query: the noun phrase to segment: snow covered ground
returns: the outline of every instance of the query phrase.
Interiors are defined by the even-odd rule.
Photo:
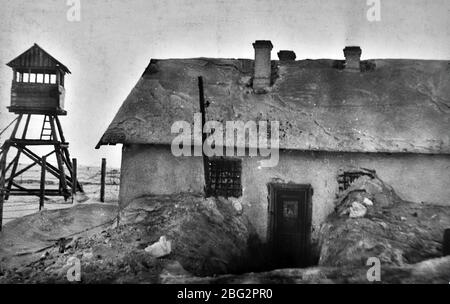
[[[11,196],[8,201],[5,201],[3,212],[3,222],[4,224],[16,218],[39,212],[39,197],[35,196]],[[86,166],[78,166],[78,178],[83,187],[85,194],[84,203],[93,203],[100,202],[100,167]],[[119,169],[107,168],[105,192],[105,203],[118,204],[118,198],[120,179],[120,174]],[[19,177],[16,181],[21,185],[28,188],[39,188],[40,167],[36,166],[27,171],[23,176]],[[44,210],[49,210],[69,208],[73,206],[72,197],[65,201],[63,197],[48,197],[44,205]],[[47,180],[46,187],[49,189],[54,189],[58,187],[58,180],[47,173]],[[77,195],[78,200],[83,195]],[[22,164],[19,169],[26,166]]]

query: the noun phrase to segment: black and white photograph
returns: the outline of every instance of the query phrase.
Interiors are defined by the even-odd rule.
[[[270,300],[279,296],[276,285],[331,284],[379,285],[450,284],[450,0],[131,0],[0,0],[0,285],[149,285],[171,286],[170,299],[202,301]]]

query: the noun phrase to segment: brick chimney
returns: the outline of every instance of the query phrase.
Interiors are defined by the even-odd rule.
[[[278,53],[278,57],[280,61],[295,61],[296,57],[296,55],[294,51],[290,50],[280,50]]]
[[[348,46],[344,48],[344,55],[346,59],[345,66],[345,70],[356,72],[359,72],[361,67],[360,66],[360,60],[362,52],[361,48],[358,46]]]
[[[253,85],[253,89],[258,92],[258,91],[262,91],[271,85],[271,51],[273,47],[271,41],[267,40],[258,40],[253,43],[253,45],[255,52],[254,70]]]

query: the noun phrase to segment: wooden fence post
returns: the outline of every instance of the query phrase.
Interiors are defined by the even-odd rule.
[[[72,181],[72,202],[76,193],[77,187],[77,160],[78,159],[74,158],[72,160],[72,177],[71,175]]]
[[[105,188],[106,170],[106,159],[104,158],[102,158],[101,171],[101,182],[100,197],[100,201],[103,202],[104,202],[105,198]]]
[[[44,206],[45,194],[45,184],[46,166],[46,156],[42,156],[42,161],[41,159],[42,164],[41,169],[40,191],[40,198],[39,207],[39,211],[41,211]]]

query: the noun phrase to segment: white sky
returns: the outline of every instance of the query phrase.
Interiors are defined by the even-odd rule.
[[[271,40],[274,45],[273,58],[279,49],[293,49],[299,58],[343,58],[342,50],[345,45],[360,45],[363,50],[363,58],[395,58],[450,59],[450,0],[381,0],[381,21],[369,22],[365,16],[369,7],[366,0],[218,0],[81,0],[81,22],[69,22],[66,16],[69,7],[66,0],[0,0],[0,130],[15,117],[8,113],[6,107],[10,101],[11,70],[4,65],[36,42],[73,71],[66,79],[66,109],[69,115],[62,118],[65,135],[70,144],[71,157],[77,157],[80,164],[99,165],[101,157],[106,157],[110,166],[120,167],[121,146],[103,147],[99,150],[93,149],[122,103],[152,58],[216,57],[239,58],[253,58],[252,41],[260,39]],[[42,126],[37,122],[31,126],[38,129]]]

